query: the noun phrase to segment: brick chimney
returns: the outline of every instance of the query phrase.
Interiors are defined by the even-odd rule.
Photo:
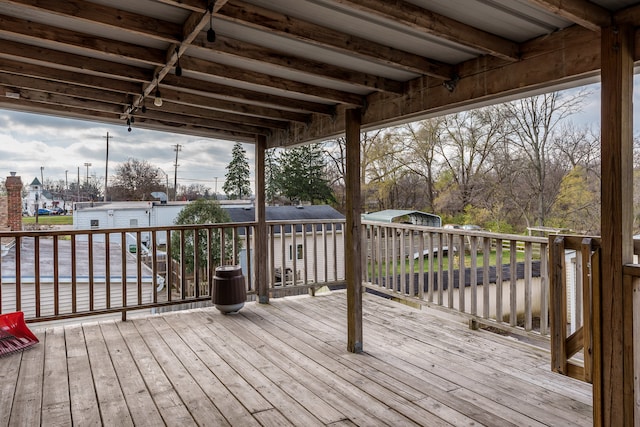
[[[10,227],[11,231],[22,231],[22,199],[21,195],[23,186],[20,176],[15,176],[15,172],[11,172],[11,176],[6,178],[5,185],[8,194],[7,213],[8,220],[6,224]]]

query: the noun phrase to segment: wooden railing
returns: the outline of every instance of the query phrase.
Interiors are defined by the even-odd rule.
[[[595,237],[571,236],[550,236],[552,271],[550,288],[551,304],[551,364],[554,371],[592,383],[593,351],[592,321],[595,311],[593,292],[598,289],[601,278],[600,269],[600,239]]]
[[[220,265],[242,265],[248,298],[255,298],[258,281],[266,281],[271,295],[278,296],[314,290],[325,285],[344,285],[344,258],[343,221],[310,221],[306,222],[268,222],[268,254],[255,254],[256,223],[236,223],[114,229],[15,232],[0,232],[4,250],[0,267],[0,313],[23,311],[28,322],[58,320],[74,317],[120,313],[124,319],[127,312],[142,310],[164,310],[176,305],[210,302],[216,267]],[[267,256],[268,277],[256,277],[256,260]]]
[[[598,294],[603,286],[607,286],[602,277],[601,242],[600,237],[591,237],[564,235],[550,237],[550,256],[552,264],[551,285],[551,342],[552,370],[591,383],[594,378],[594,362],[595,346],[597,341],[594,320],[600,318],[598,299]],[[632,304],[637,304],[637,295],[640,295],[640,265],[637,260],[640,253],[640,240],[634,240],[634,263],[623,265],[623,278],[626,298],[633,300]],[[640,342],[634,340],[634,354],[640,354]],[[639,390],[640,380],[635,375],[635,387]],[[637,318],[633,318],[634,325],[640,324]]]
[[[549,291],[548,274],[548,241],[544,238],[452,229],[363,221],[363,248],[367,248],[363,258],[366,285],[368,289],[391,297],[412,300],[417,303],[445,309],[467,317],[472,325],[483,324],[517,332],[548,336]]]

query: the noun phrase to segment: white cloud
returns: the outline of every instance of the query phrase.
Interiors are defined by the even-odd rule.
[[[200,183],[214,190],[216,176],[220,192],[227,166],[230,161],[233,142],[139,129],[134,128],[131,133],[123,126],[114,126],[78,120],[56,118],[51,116],[0,110],[0,176],[8,176],[10,171],[16,171],[25,184],[31,182],[35,176],[40,178],[42,166],[45,180],[77,179],[78,169],[82,180],[86,173],[85,163],[91,163],[89,174],[103,180],[105,173],[106,149],[106,136],[109,132],[109,176],[113,176],[118,165],[130,158],[147,161],[163,170],[168,175],[171,185],[174,179],[175,144],[181,145],[181,150],[178,154],[178,185]],[[244,144],[253,174],[253,146]]]

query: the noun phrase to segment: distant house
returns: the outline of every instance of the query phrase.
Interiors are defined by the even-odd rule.
[[[344,250],[342,225],[335,227],[329,226],[324,228],[325,237],[333,243],[334,235],[337,243],[335,251],[333,244],[327,244],[327,254],[325,258],[324,242],[321,225],[316,225],[316,239],[315,246],[318,253],[311,253],[313,246],[313,229],[309,224],[304,232],[299,224],[293,234],[290,226],[285,227],[283,234],[279,226],[273,228],[274,255],[273,262],[278,269],[285,271],[285,279],[295,271],[297,277],[302,277],[306,272],[308,280],[313,280],[312,267],[315,256],[317,265],[317,281],[323,281],[327,278],[336,280],[344,278]],[[158,201],[139,202],[79,203],[74,210],[73,228],[77,230],[115,228],[156,227],[173,225],[179,212],[190,202],[171,202],[164,204]],[[266,206],[266,221],[301,221],[344,220],[344,216],[328,205],[311,205],[307,206]],[[220,206],[229,213],[232,222],[255,222],[255,210],[251,202],[222,201]],[[240,261],[246,274],[246,243],[240,253]],[[150,242],[150,235],[142,232],[141,237],[143,248]],[[165,244],[166,233],[157,233],[157,244]],[[135,235],[131,234],[127,236],[127,245],[136,246]],[[245,240],[244,230],[240,230],[240,238]],[[100,235],[96,235],[93,241],[100,241]]]
[[[269,231],[272,235],[269,251],[273,253],[272,262],[277,271],[275,277],[276,284],[289,281],[300,280],[306,277],[307,281],[316,281],[320,282],[345,279],[344,224],[331,225],[311,224],[309,223],[331,220],[344,221],[344,215],[328,205],[309,205],[305,206],[266,206],[266,221],[283,222],[295,221],[299,223],[294,227],[290,225],[283,227],[276,225],[271,226]],[[234,207],[226,208],[233,222],[251,222],[255,220],[255,210],[252,206],[243,208]],[[241,263],[246,263],[244,248],[241,254]]]
[[[36,176],[28,187],[26,196],[23,200],[23,212],[33,216],[37,210],[41,208],[51,208],[60,204],[61,200],[56,200],[52,194],[44,188]]]

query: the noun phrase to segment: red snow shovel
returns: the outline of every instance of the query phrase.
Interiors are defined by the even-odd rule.
[[[5,356],[14,352],[21,351],[39,342],[38,338],[29,330],[24,321],[24,312],[15,312],[1,315],[0,316],[0,357]]]

